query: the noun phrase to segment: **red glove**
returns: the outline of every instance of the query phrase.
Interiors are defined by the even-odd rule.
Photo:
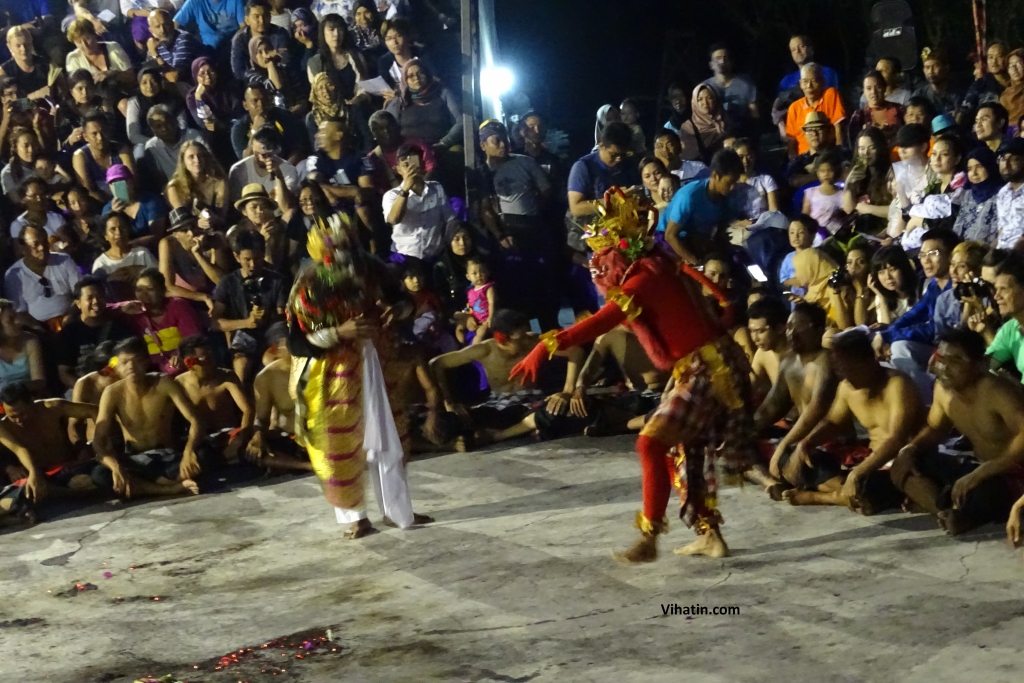
[[[518,375],[522,375],[521,384],[524,385],[535,382],[541,365],[548,359],[549,351],[543,342],[537,344],[533,350],[521,361],[513,367],[509,377],[510,381],[516,379]]]

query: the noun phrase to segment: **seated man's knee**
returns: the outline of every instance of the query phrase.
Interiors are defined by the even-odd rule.
[[[892,464],[889,473],[893,484],[898,488],[902,488],[915,467],[916,461],[916,454],[908,452],[899,455]]]

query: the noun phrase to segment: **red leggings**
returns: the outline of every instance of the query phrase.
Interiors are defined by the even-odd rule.
[[[666,511],[672,488],[673,462],[667,455],[670,448],[652,437],[640,435],[637,441],[637,451],[639,455],[642,474],[643,504],[643,513],[647,519],[656,524],[665,517]]]

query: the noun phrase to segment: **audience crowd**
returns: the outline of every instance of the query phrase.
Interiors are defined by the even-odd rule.
[[[0,303],[0,523],[27,524],[46,499],[114,495],[129,498],[195,493],[235,476],[311,468],[296,441],[287,309],[294,276],[308,260],[306,236],[311,226],[339,221],[350,226],[358,259],[378,263],[412,306],[398,326],[417,370],[407,383],[414,452],[473,448],[518,436],[605,435],[638,430],[670,378],[655,368],[630,330],[617,328],[587,348],[566,350],[534,387],[510,383],[509,371],[537,342],[538,334],[598,309],[583,232],[613,186],[645,198],[660,211],[653,229],[659,249],[702,270],[733,302],[733,336],[750,358],[764,461],[752,474],[774,498],[796,504],[838,504],[866,514],[894,506],[931,513],[951,535],[996,521],[1019,543],[1024,486],[1024,144],[1024,52],[993,42],[974,81],[960,87],[945,54],[925,47],[917,74],[893,58],[879,59],[856,83],[842,84],[835,70],[816,62],[810,38],[795,34],[776,92],[761,93],[722,43],[710,46],[707,81],[668,88],[669,118],[646,131],[636,99],[605,105],[597,112],[593,150],[572,164],[549,149],[547,121],[539,111],[482,123],[476,132],[480,168],[464,179],[462,102],[414,2],[400,0],[122,0],[35,1],[8,5],[0,48],[0,215],[11,227],[0,232],[4,298]]]

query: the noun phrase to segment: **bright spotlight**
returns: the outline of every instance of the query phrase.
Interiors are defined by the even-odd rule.
[[[490,66],[482,69],[480,73],[480,80],[481,94],[487,97],[501,97],[510,91],[514,83],[514,77],[512,73],[508,68],[499,66]]]

